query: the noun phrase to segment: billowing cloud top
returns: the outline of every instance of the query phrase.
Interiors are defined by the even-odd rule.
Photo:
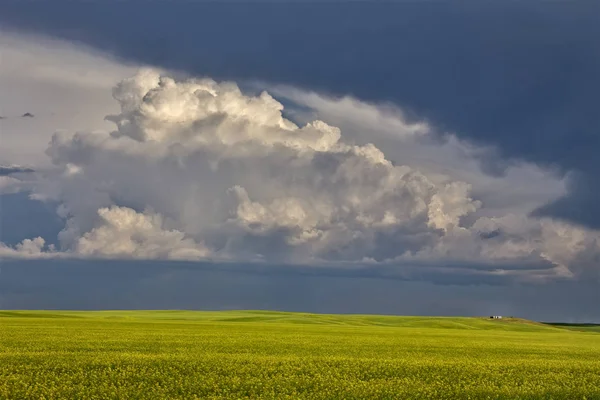
[[[14,248],[3,246],[0,250],[5,256],[54,257],[60,256],[199,260],[203,259],[268,261],[289,263],[351,265],[384,265],[398,275],[413,275],[434,269],[461,270],[489,276],[506,275],[529,280],[597,274],[600,240],[599,233],[548,219],[532,219],[523,214],[492,216],[480,212],[486,205],[471,196],[471,186],[463,181],[439,178],[398,161],[394,164],[373,144],[358,145],[344,139],[341,130],[318,119],[300,126],[282,116],[283,105],[266,92],[256,96],[245,95],[234,83],[218,83],[209,79],[175,80],[148,68],[116,85],[113,95],[120,105],[120,113],[106,117],[116,125],[114,132],[55,133],[46,153],[60,172],[50,173],[42,183],[33,189],[35,198],[60,202],[59,213],[67,222],[60,236],[60,250],[46,249],[42,239],[29,240]],[[427,128],[424,124],[405,124],[407,135],[417,135]]]

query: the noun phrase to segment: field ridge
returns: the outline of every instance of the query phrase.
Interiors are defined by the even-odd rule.
[[[0,310],[0,318],[6,317],[21,318],[70,318],[103,319],[141,321],[147,320],[158,321],[182,321],[236,323],[267,323],[321,325],[389,327],[445,329],[522,331],[561,331],[568,330],[573,331],[600,332],[600,326],[593,325],[593,329],[584,329],[585,324],[544,323],[520,318],[507,317],[497,320],[486,317],[423,316],[407,316],[364,314],[323,314],[299,312],[256,310],[200,311],[192,310],[111,310],[85,311],[63,310]]]

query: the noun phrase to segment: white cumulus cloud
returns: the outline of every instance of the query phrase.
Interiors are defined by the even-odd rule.
[[[432,162],[415,163],[397,153],[393,163],[382,149],[367,141],[359,142],[357,132],[347,139],[344,130],[317,119],[298,124],[284,117],[284,106],[265,91],[256,96],[244,94],[234,83],[200,79],[176,80],[147,68],[116,85],[112,93],[121,111],[106,117],[116,126],[113,131],[56,132],[46,151],[56,169],[33,189],[35,198],[59,201],[59,213],[67,222],[60,236],[60,250],[44,249],[44,243],[36,239],[13,248],[2,246],[0,254],[11,256],[60,256],[197,260],[206,258],[228,260],[259,260],[294,263],[374,263],[398,267],[453,268],[462,263],[484,274],[511,274],[524,279],[542,279],[573,276],[595,268],[600,246],[599,233],[552,220],[527,218],[527,209],[518,213],[497,215],[501,208],[486,213],[486,200],[473,194],[473,185],[462,178],[470,175],[436,172]],[[418,143],[428,131],[427,123],[407,123],[401,114],[373,110],[372,106],[349,102],[343,107],[357,107],[365,119],[360,128],[381,120],[386,134],[398,129],[405,143]]]
[[[99,222],[91,231],[87,232],[78,239],[74,247],[74,252],[83,255],[91,255],[110,256],[124,258],[141,258],[188,259],[192,260],[204,258],[208,253],[202,246],[185,237],[185,233],[175,230],[163,230],[163,221],[160,215],[147,212],[139,213],[129,208],[113,206],[109,208],[102,208],[98,210]]]

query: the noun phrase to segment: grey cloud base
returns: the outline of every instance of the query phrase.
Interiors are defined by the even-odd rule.
[[[236,268],[223,269],[221,265],[209,264],[142,261],[47,260],[4,261],[0,270],[0,309],[58,309],[81,310],[124,309],[181,309],[204,310],[257,309],[329,313],[368,313],[410,315],[513,315],[540,321],[599,322],[600,318],[597,305],[600,301],[600,294],[595,283],[561,282],[544,285],[508,285],[494,286],[475,284],[457,286],[450,284],[438,285],[426,282],[403,281],[369,277],[334,275],[280,266],[268,270],[240,265]]]

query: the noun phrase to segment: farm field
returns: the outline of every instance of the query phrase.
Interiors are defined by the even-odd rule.
[[[0,399],[123,399],[140,398],[163,399],[186,398],[351,399],[441,398],[505,399],[587,399],[600,398],[600,330],[581,331],[560,325],[549,325],[515,319],[493,320],[480,318],[406,317],[359,315],[327,315],[258,311],[203,312],[189,311],[104,311],[98,312],[0,311]]]

